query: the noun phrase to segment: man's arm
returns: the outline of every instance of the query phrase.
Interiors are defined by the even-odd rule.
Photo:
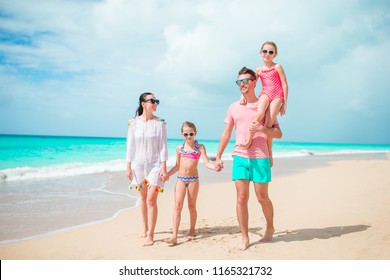
[[[222,160],[221,161],[222,155],[223,153],[230,140],[233,128],[234,127],[233,124],[225,124],[225,127],[221,135],[220,140],[216,157],[216,164],[220,166],[222,169],[223,165]]]

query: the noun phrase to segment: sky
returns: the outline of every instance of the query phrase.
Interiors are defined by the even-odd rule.
[[[179,0],[39,0],[35,1],[15,0],[0,0],[0,134],[23,134],[126,137],[127,121],[134,116],[141,92],[152,92],[161,102],[155,114],[167,120],[168,138],[180,138],[180,126],[185,121],[192,121],[197,125],[198,139],[218,139],[224,127],[224,117],[229,104],[239,99],[240,93],[235,83],[238,71],[244,66],[254,69],[262,65],[259,49],[264,41],[274,41],[278,47],[278,56],[274,59],[284,67],[289,87],[287,114],[278,118],[283,132],[283,141],[293,142],[353,143],[390,144],[390,78],[387,68],[390,63],[390,5],[388,1],[364,0],[299,0],[295,1],[231,0],[222,1],[204,0],[185,1]]]

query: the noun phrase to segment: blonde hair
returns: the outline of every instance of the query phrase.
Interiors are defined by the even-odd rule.
[[[275,49],[275,54],[278,54],[277,46],[276,43],[275,43],[272,41],[267,41],[263,43],[261,47],[261,50],[259,51],[262,51],[265,45],[272,45]]]
[[[186,121],[182,124],[181,131],[183,134],[183,128],[186,126],[194,129],[194,132],[197,133],[197,130],[195,124],[191,122],[187,121]]]

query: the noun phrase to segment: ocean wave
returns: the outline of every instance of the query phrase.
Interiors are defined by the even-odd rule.
[[[82,163],[78,162],[39,167],[31,167],[27,166],[7,169],[0,170],[0,181],[21,181],[39,179],[47,179],[59,177],[65,177],[110,172],[118,172],[122,171],[125,172],[126,168],[126,161],[118,159],[103,162],[89,163]],[[167,167],[169,168],[175,164],[176,158],[172,156],[167,160]],[[225,155],[223,159],[227,160],[231,159],[231,155]],[[215,155],[211,155],[211,160],[215,160]]]
[[[126,160],[117,159],[103,162],[89,163],[71,163],[40,167],[31,167],[27,166],[0,170],[0,181],[18,181],[40,179],[46,179],[58,177],[63,177],[110,172],[117,172],[121,171],[125,172],[126,168]],[[371,150],[349,150],[327,151],[317,151],[305,149],[300,150],[284,152],[274,152],[274,158],[284,158],[301,157],[314,156],[337,155],[344,155],[362,153],[379,153],[388,152],[390,151],[378,150],[379,151]],[[167,164],[168,169],[175,164],[176,157],[171,156],[168,161]],[[227,161],[232,160],[232,154],[227,153],[223,155],[222,160]],[[211,161],[215,161],[216,154],[210,152],[209,157]]]
[[[305,149],[301,149],[301,150],[285,152],[274,152],[273,155],[276,158],[286,158],[297,157],[318,156],[340,155],[364,154],[379,153],[385,153],[390,152],[390,150],[349,150],[347,149],[343,150],[323,151],[318,151]]]
[[[37,179],[46,179],[58,177],[63,177],[81,175],[85,175],[99,173],[109,172],[124,171],[126,167],[126,162],[123,160],[110,160],[112,161],[93,163],[75,163],[61,164],[49,166],[41,167],[28,167],[28,166],[9,169],[0,170],[0,181],[19,181]]]

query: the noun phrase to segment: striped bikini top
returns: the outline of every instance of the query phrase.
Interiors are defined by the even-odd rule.
[[[200,158],[200,154],[199,152],[200,146],[197,141],[196,139],[195,142],[195,150],[191,152],[189,151],[185,151],[184,148],[185,143],[184,141],[181,147],[180,150],[181,157],[187,158],[194,159],[196,160]]]

